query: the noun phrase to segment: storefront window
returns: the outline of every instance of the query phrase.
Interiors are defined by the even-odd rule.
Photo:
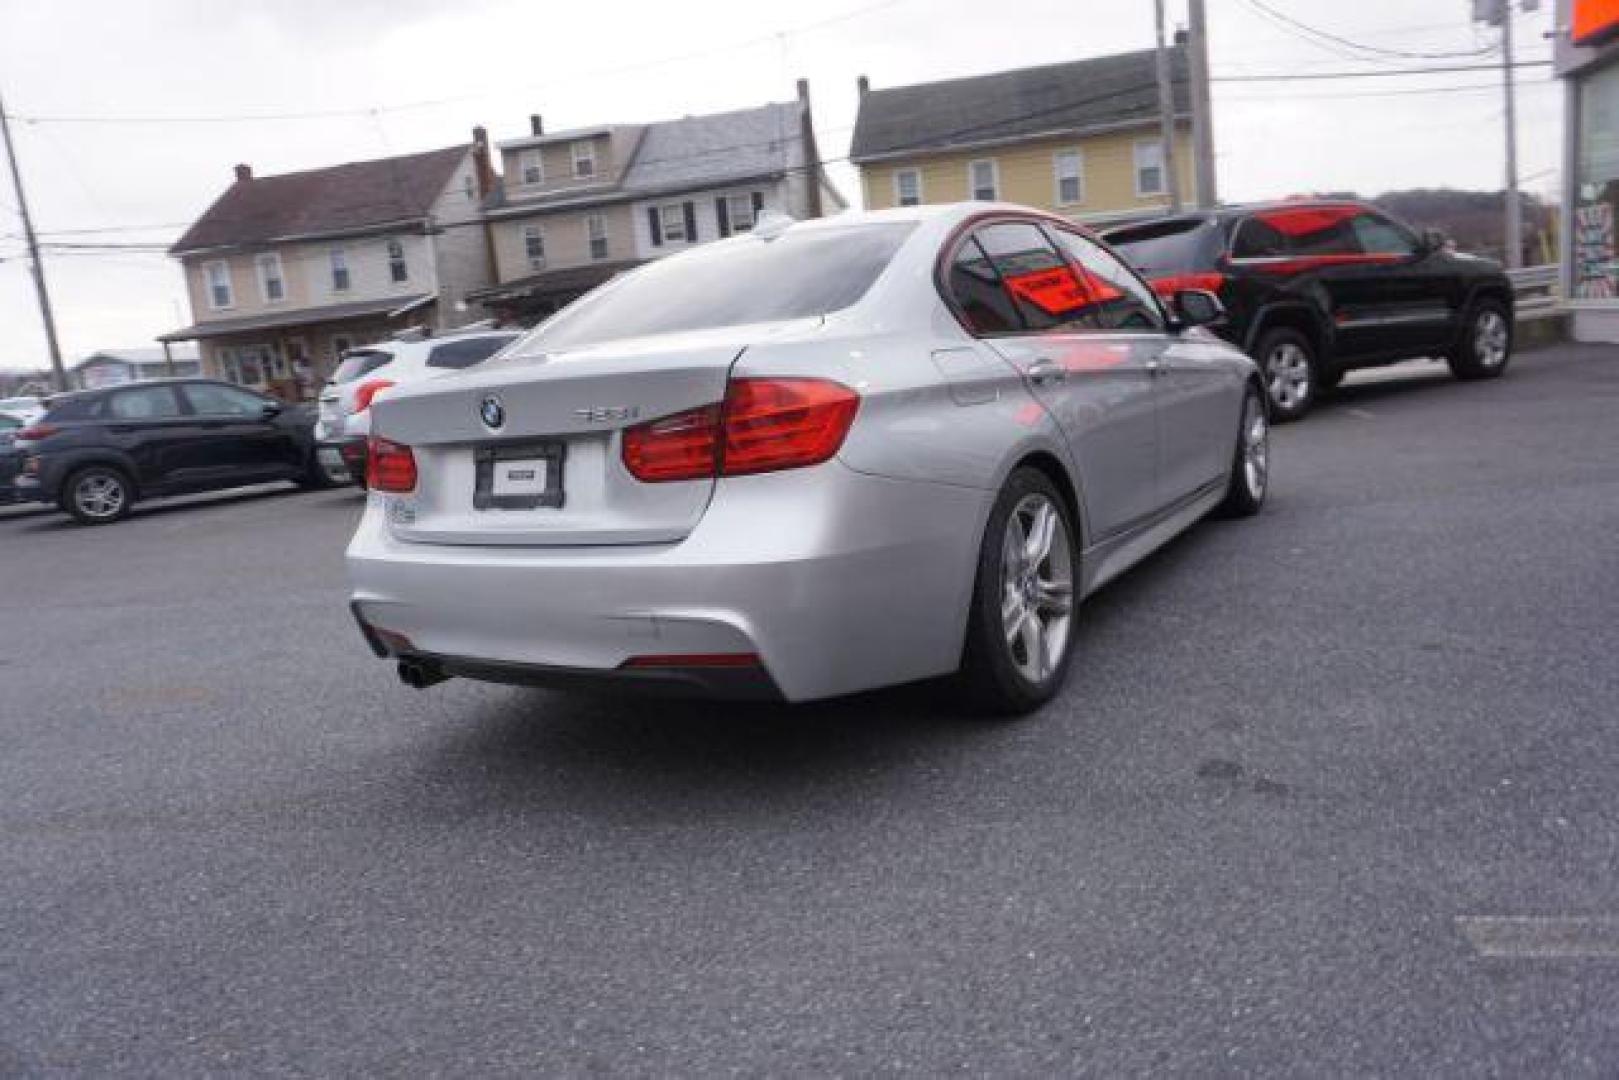
[[[1575,299],[1611,299],[1619,297],[1619,262],[1616,258],[1615,218],[1619,208],[1619,63],[1594,73],[1583,79],[1580,87],[1577,181],[1573,228],[1573,290]]]

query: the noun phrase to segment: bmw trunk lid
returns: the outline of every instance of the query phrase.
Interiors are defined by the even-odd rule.
[[[731,369],[750,339],[780,326],[684,333],[531,356],[518,355],[462,374],[433,380],[380,397],[373,406],[373,434],[412,447],[418,475],[413,493],[382,495],[393,535],[412,542],[472,545],[592,545],[673,542],[687,535],[705,512],[715,482],[712,478],[649,484],[633,477],[622,461],[623,432],[634,425],[722,401]]]

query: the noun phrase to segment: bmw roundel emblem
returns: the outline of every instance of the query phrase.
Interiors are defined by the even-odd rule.
[[[491,394],[483,399],[480,406],[480,416],[484,424],[491,429],[497,429],[503,426],[505,419],[505,412],[503,403],[499,396]]]

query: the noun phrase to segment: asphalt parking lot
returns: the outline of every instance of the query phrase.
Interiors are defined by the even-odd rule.
[[[958,714],[929,686],[795,709],[660,703],[449,683],[424,693],[406,689],[362,645],[343,604],[341,551],[361,502],[352,492],[253,492],[152,507],[116,528],[79,529],[53,513],[0,510],[0,1075],[417,1074],[1393,1074],[1612,1075],[1619,1049],[1619,349],[1571,348],[1522,355],[1506,380],[1460,386],[1432,365],[1356,380],[1308,422],[1277,431],[1272,504],[1255,521],[1201,525],[1085,607],[1074,681],[1053,708],[1025,722],[987,724]]]

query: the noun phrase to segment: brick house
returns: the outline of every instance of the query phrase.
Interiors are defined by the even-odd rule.
[[[487,210],[497,283],[472,295],[501,317],[533,322],[624,270],[651,259],[750,229],[762,214],[783,213],[802,219],[842,210],[847,204],[824,176],[814,138],[807,82],[799,81],[797,101],[656,123],[609,125],[546,134],[539,116],[532,117],[530,135],[500,143],[503,179]]]
[[[464,298],[491,281],[491,262],[481,207],[493,184],[485,135],[475,128],[473,143],[426,152],[267,177],[255,177],[247,165],[238,165],[234,182],[169,250],[184,270],[194,324],[159,336],[161,342],[198,341],[205,373],[293,398],[310,398],[346,348],[383,338],[406,326],[452,327],[477,319]]]
[[[1149,50],[890,89],[873,89],[864,75],[859,79],[859,109],[849,160],[859,168],[866,209],[981,199],[1021,203],[1081,221],[1110,221],[1163,212],[1168,200],[1156,77],[1156,53]],[[1175,101],[1177,174],[1187,203],[1195,203],[1188,64],[1184,46],[1171,51],[1172,88]]]

